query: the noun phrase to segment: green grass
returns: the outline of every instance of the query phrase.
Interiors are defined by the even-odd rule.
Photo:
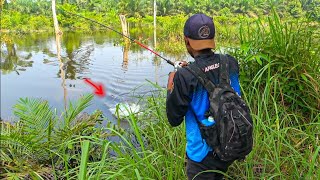
[[[81,161],[80,165],[79,178],[80,180],[84,180],[87,179],[87,166],[89,155],[89,153],[90,141],[86,140],[82,143],[81,150]]]
[[[72,179],[87,179],[84,177],[95,179],[186,179],[184,166],[185,158],[185,129],[184,125],[177,128],[170,127],[165,116],[165,89],[159,95],[148,98],[148,104],[142,116],[136,116],[132,114],[128,120],[132,129],[125,131],[116,127],[108,127],[104,129],[109,131],[110,134],[118,136],[121,140],[115,142],[99,137],[98,131],[89,136],[73,134],[75,137],[68,141],[57,143],[54,149],[64,149],[64,151],[55,150],[55,158],[51,158],[54,164],[59,164],[62,159],[65,161],[61,170],[55,169],[48,169],[51,173],[55,172],[57,179],[63,178]],[[254,149],[244,162],[236,162],[229,169],[227,175],[232,179],[246,178],[251,179],[267,179],[271,178],[284,179],[296,179],[301,177],[307,179],[317,179],[319,176],[319,139],[317,138],[319,134],[319,114],[310,119],[311,123],[301,123],[298,125],[291,125],[303,117],[301,115],[290,112],[284,107],[279,106],[272,96],[269,96],[266,89],[265,95],[256,98],[254,102],[247,99],[251,95],[246,93],[242,96],[249,101],[253,113],[253,117],[255,125],[254,137]],[[1,166],[11,173],[4,173],[5,177],[13,176],[18,174],[21,178],[28,173],[22,174],[11,168]],[[28,172],[41,175],[42,169],[38,169],[34,167],[28,167]],[[2,145],[8,142],[1,135]],[[251,93],[261,93],[254,88]],[[265,99],[269,99],[271,103],[266,103]],[[15,150],[12,146],[10,149]]]

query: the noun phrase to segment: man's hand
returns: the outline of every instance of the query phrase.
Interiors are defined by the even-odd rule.
[[[173,83],[173,77],[174,79],[175,72],[170,72],[169,75],[168,79],[167,88],[170,92],[172,92],[174,84]]]
[[[188,62],[186,61],[176,61],[174,64],[175,71],[179,70],[178,69],[188,65]]]
[[[186,61],[176,61],[174,64],[174,68],[175,68],[174,72],[170,72],[169,74],[167,88],[171,93],[174,87],[173,80],[175,73],[178,69],[188,65],[189,63]]]

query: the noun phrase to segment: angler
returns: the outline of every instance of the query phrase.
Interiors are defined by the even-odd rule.
[[[188,179],[204,180],[215,179],[222,179],[224,175],[216,171],[225,172],[235,159],[242,159],[252,150],[252,122],[248,109],[240,97],[239,72],[239,68],[237,60],[233,56],[216,54],[211,50],[215,48],[214,35],[215,37],[215,29],[213,19],[203,14],[195,14],[186,21],[184,28],[184,37],[186,48],[189,53],[196,61],[186,67],[186,63],[182,63],[183,68],[178,68],[177,71],[169,73],[167,98],[166,105],[166,110],[169,123],[173,126],[179,126],[183,121],[185,116],[187,146],[186,144],[186,154],[187,164],[186,169]],[[240,149],[238,154],[231,150]],[[215,170],[215,172],[204,172],[202,171]],[[228,106],[230,109],[223,109]],[[228,140],[225,144],[221,143]],[[226,116],[222,113],[228,113]],[[230,151],[228,147],[232,147]]]

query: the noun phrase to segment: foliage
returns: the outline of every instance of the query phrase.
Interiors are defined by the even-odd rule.
[[[320,19],[320,0],[282,0],[278,1],[256,0],[237,0],[233,1],[229,0],[225,1],[215,0],[177,0],[157,0],[157,16],[174,16],[179,15],[177,21],[182,16],[188,16],[191,14],[202,12],[212,16],[221,16],[228,20],[239,16],[258,17],[264,15],[270,15],[273,8],[277,11],[281,17],[290,18],[305,18],[316,21]],[[69,0],[67,1],[57,1],[58,17],[62,27],[73,30],[80,30],[88,32],[92,30],[104,29],[89,22],[73,15],[67,14],[64,12],[70,12],[82,15],[100,22],[111,26],[115,24],[118,28],[120,23],[118,16],[120,14],[125,14],[128,18],[132,17],[140,19],[147,17],[152,17],[153,13],[153,0],[101,0],[79,1]],[[9,2],[5,0],[1,2],[2,17],[1,19],[2,29],[9,30],[13,30],[25,32],[37,30],[44,30],[53,29],[50,5],[51,1],[41,0],[36,1],[26,0],[14,0]]]
[[[50,107],[47,101],[37,99],[21,98],[18,103],[14,106],[14,113],[19,119],[16,123],[12,124],[5,122],[1,122],[1,141],[0,156],[1,161],[0,170],[2,178],[7,178],[14,177],[25,178],[29,176],[34,177],[44,177],[49,174],[51,174],[62,165],[66,165],[65,168],[78,164],[73,159],[78,156],[80,144],[85,138],[95,132],[96,137],[102,137],[104,134],[93,128],[100,119],[101,112],[97,111],[91,115],[84,114],[80,114],[89,104],[93,96],[87,95],[80,98],[76,104],[70,103],[68,109],[59,116]]]
[[[243,23],[240,32],[241,47],[236,52],[239,59],[243,59],[245,65],[243,75],[249,81],[259,75],[259,80],[263,82],[267,80],[275,83],[274,89],[269,93],[274,93],[276,100],[280,101],[285,106],[293,110],[301,110],[301,112],[308,114],[315,111],[320,110],[320,87],[319,72],[320,66],[319,61],[320,57],[319,48],[319,32],[313,23],[296,20],[297,21],[282,22],[276,13],[274,16],[268,18],[268,22],[263,23],[259,20],[252,23]],[[264,86],[260,86],[261,90],[263,90]]]
[[[1,28],[5,30],[9,30],[14,31],[21,32],[40,31],[38,30],[44,31],[48,30],[50,31],[53,24],[51,20],[52,19],[47,16],[43,15],[32,15],[17,11],[2,10],[4,11],[2,12],[1,13],[1,17],[0,21],[1,25]]]
[[[87,128],[76,128],[80,133],[75,133],[74,127],[70,129],[72,136],[63,141],[58,139],[65,136],[60,135],[56,137],[50,151],[44,143],[48,141],[36,143],[39,147],[31,146],[31,142],[21,139],[18,145],[23,144],[22,153],[16,153],[12,157],[23,153],[31,154],[26,147],[30,147],[33,159],[20,160],[34,166],[23,165],[23,173],[17,170],[17,165],[12,163],[11,166],[3,167],[10,172],[3,173],[3,177],[17,177],[21,179],[27,177],[35,179],[50,177],[58,179],[110,179],[186,179],[184,164],[185,160],[185,125],[173,129],[168,123],[165,113],[165,100],[166,90],[154,85],[162,91],[149,97],[142,97],[146,105],[141,115],[130,114],[127,120],[130,126],[129,130],[113,126],[102,129],[91,126]],[[235,162],[229,169],[227,175],[231,178],[239,179],[246,178],[250,179],[257,178],[266,179],[276,177],[280,179],[285,178],[295,179],[299,178],[316,179],[319,175],[319,139],[319,112],[310,116],[310,122],[303,122],[304,116],[298,112],[288,109],[275,100],[274,95],[268,92],[272,91],[272,83],[265,81],[260,83],[265,85],[265,89],[262,93],[256,85],[242,93],[251,108],[255,126],[254,149],[244,162]],[[13,126],[4,122],[2,126],[1,136],[18,137],[9,139],[14,140],[21,138],[20,134],[15,136],[17,129],[22,126],[18,123]],[[40,160],[36,161],[30,160],[43,158],[39,152],[33,149],[38,149],[50,155],[52,167]],[[25,117],[29,108],[33,109],[34,100],[29,100],[27,108],[23,105],[18,111],[19,116]],[[43,101],[39,104],[44,109],[40,112],[48,112],[47,102]],[[3,153],[2,147],[2,158],[6,164],[9,158],[8,153]],[[18,146],[7,146],[8,151],[13,153]],[[109,138],[101,137],[101,132],[109,132]],[[80,127],[79,123],[84,121],[75,121],[73,126]],[[1,144],[11,145],[6,138]],[[300,124],[293,124],[299,120]],[[25,134],[25,139],[30,134]],[[260,79],[252,79],[253,82]],[[74,108],[80,111],[82,108]],[[51,117],[51,113],[46,117]]]

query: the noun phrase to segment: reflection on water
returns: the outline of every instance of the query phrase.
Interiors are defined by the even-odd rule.
[[[168,72],[174,70],[171,66],[147,51],[134,44],[126,43],[122,42],[122,38],[118,35],[114,33],[101,33],[92,34],[64,33],[62,37],[62,41],[61,64],[56,55],[57,50],[55,38],[54,34],[50,34],[10,35],[6,34],[1,36],[1,117],[5,119],[12,116],[12,107],[20,97],[29,97],[42,98],[48,100],[53,107],[57,107],[58,111],[63,109],[65,93],[68,100],[74,100],[84,93],[92,93],[92,88],[83,83],[83,77],[92,79],[95,82],[100,82],[105,85],[107,97],[101,99],[96,97],[87,112],[90,112],[96,109],[101,109],[107,116],[111,118],[109,108],[113,108],[117,103],[130,101],[134,100],[129,96],[134,90],[136,94],[142,95],[153,89],[146,79],[155,82],[164,87],[166,83]],[[178,59],[172,59],[173,61],[185,59],[186,55],[179,55]],[[139,37],[142,39],[148,39],[147,35]],[[66,80],[63,84],[61,80]]]
[[[3,74],[7,74],[13,71],[17,73],[19,76],[20,72],[19,74],[20,71],[25,71],[27,67],[32,67],[33,61],[29,60],[32,56],[32,54],[30,53],[26,55],[18,55],[17,52],[15,44],[9,41],[10,42],[5,42],[2,44],[1,45],[1,69]]]
[[[129,56],[130,44],[127,40],[125,44],[123,47],[123,58],[122,67],[124,71],[127,71],[128,67],[129,60]]]

